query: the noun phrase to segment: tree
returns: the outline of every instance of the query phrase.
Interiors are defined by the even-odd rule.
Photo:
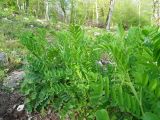
[[[153,0],[153,18],[157,25],[160,26],[160,10],[159,6],[160,2],[159,0]]]
[[[28,12],[29,4],[29,0],[26,0],[25,3],[26,7],[25,5],[26,14]]]
[[[71,3],[70,11],[70,23],[73,24],[75,23],[75,3],[74,2],[76,1],[72,0],[71,0],[71,1],[70,5]]]
[[[97,0],[95,2],[95,7],[96,5],[95,9],[96,7],[96,23],[98,26],[99,20],[99,15],[98,8],[98,4]]]
[[[49,20],[49,1],[47,0],[45,0],[45,18],[48,22]]]
[[[66,22],[66,13],[67,1],[65,0],[60,0],[59,3],[60,1],[60,6],[63,12],[64,18],[64,22]]]
[[[115,0],[110,0],[109,12],[108,13],[106,21],[106,30],[110,30],[110,24],[113,12],[115,3]]]

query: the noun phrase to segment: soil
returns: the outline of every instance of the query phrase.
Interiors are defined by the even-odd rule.
[[[17,108],[18,106],[23,104],[24,98],[23,96],[16,92],[10,93],[5,92],[1,91],[0,92],[0,120],[27,120],[27,115],[25,111],[26,110],[23,110],[19,112],[18,113]]]
[[[10,93],[0,90],[0,120],[59,120],[59,119],[55,113],[50,110],[48,110],[48,114],[46,116],[42,117],[39,113],[35,113],[31,115],[26,112],[25,109],[19,112],[18,110],[17,112],[17,107],[24,104],[24,96],[18,93],[19,92],[14,92]]]

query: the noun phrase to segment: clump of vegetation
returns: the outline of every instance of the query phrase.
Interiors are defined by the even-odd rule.
[[[59,112],[61,118],[65,118],[68,114],[72,119],[77,118],[94,118],[91,113],[96,111],[97,107],[107,101],[100,100],[100,96],[107,100],[107,89],[105,93],[101,92],[106,85],[101,84],[104,82],[108,84],[107,76],[101,74],[100,68],[96,64],[97,59],[98,61],[99,55],[97,51],[94,47],[93,48],[94,44],[91,40],[84,35],[84,31],[78,26],[74,27],[70,27],[70,31],[64,31],[57,33],[57,39],[53,44],[49,43],[44,39],[45,37],[44,31],[39,31],[41,32],[35,35],[31,33],[25,33],[21,40],[24,45],[29,49],[32,54],[28,56],[28,60],[29,64],[28,68],[29,72],[27,77],[22,86],[22,89],[25,95],[29,96],[27,102],[29,112],[30,111],[41,111],[45,110],[48,106],[52,106],[55,110]],[[34,86],[34,89],[33,89],[29,86]],[[85,113],[88,112],[88,114]]]
[[[111,55],[115,63],[114,68],[115,66],[115,70],[111,73],[111,78],[108,78],[112,81],[111,90],[112,105],[117,107],[122,111],[131,113],[135,118],[146,120],[149,115],[152,119],[156,119],[158,120],[160,116],[157,110],[159,110],[155,106],[159,104],[159,71],[160,73],[159,65],[160,61],[159,60],[159,53],[157,52],[160,48],[156,46],[159,44],[160,39],[158,38],[159,34],[158,30],[157,28],[147,27],[142,29],[138,28],[132,28],[126,33],[120,26],[118,34],[117,32],[115,38],[108,44],[110,45],[105,44],[103,47],[105,46],[106,49],[111,52]]]
[[[157,46],[159,42],[159,33],[157,29],[148,27],[143,29],[137,28],[132,28],[126,33],[120,26],[118,32],[114,35],[108,34],[104,37],[97,37],[100,39],[93,41],[85,35],[83,30],[78,26],[71,26],[69,30],[56,33],[56,41],[52,44],[45,40],[45,31],[41,30],[35,34],[30,33],[26,33],[22,36],[21,43],[27,47],[31,54],[29,54],[28,59],[29,63],[27,69],[28,73],[26,79],[23,83],[22,88],[23,93],[27,96],[26,104],[29,111],[38,111],[45,112],[49,106],[59,113],[60,118],[63,119],[68,116],[72,119],[93,119],[97,116],[97,120],[103,113],[105,118],[109,114],[111,118],[117,118],[121,116],[122,119],[133,119],[133,118],[146,120],[147,116],[159,120],[159,108],[154,106],[159,105],[159,99],[160,95],[159,88],[159,74],[160,70],[159,67],[160,63],[159,50],[160,48]],[[108,59],[100,58],[104,53],[108,55]],[[108,40],[103,38],[109,38]],[[104,64],[103,60],[107,64]],[[108,113],[105,111],[108,110]]]

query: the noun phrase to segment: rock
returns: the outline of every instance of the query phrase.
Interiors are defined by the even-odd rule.
[[[48,22],[44,19],[37,19],[36,22],[38,22],[43,25],[46,25],[47,23]]]
[[[5,53],[4,52],[0,52],[0,67],[4,67],[8,65],[8,59]]]
[[[30,19],[26,17],[22,18],[27,21]]]
[[[34,28],[34,25],[30,25],[31,28]]]
[[[94,32],[94,36],[99,36],[101,34],[98,32]]]
[[[24,110],[24,104],[21,105],[20,104],[17,108],[17,111],[20,112],[23,110]]]
[[[9,18],[3,18],[1,19],[5,22],[12,22],[14,21],[7,19]]]
[[[13,71],[4,81],[3,85],[6,87],[11,88],[13,89],[18,87],[20,82],[24,79],[25,74],[24,71]]]

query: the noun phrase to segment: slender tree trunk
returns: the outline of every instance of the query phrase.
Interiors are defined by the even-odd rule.
[[[141,20],[140,22],[141,16],[141,0],[137,1],[139,2],[138,5],[139,17],[139,26],[141,26]]]
[[[93,24],[95,21],[95,9],[93,7],[92,19]],[[89,16],[88,19],[90,19]]]
[[[88,10],[88,6],[87,1],[84,5],[85,0],[83,0],[83,6],[84,6],[86,11],[85,14],[84,20],[86,21],[87,20]]]
[[[49,1],[47,0],[45,0],[45,17],[46,21],[49,21]]]
[[[160,26],[160,0],[153,0],[153,19],[157,26]]]
[[[98,8],[98,4],[97,0],[96,0],[95,4],[96,8],[96,22],[97,26],[99,22],[99,17]]]
[[[23,3],[21,7],[22,7],[21,10],[22,8],[24,12],[25,10],[25,3]]]
[[[158,26],[160,26],[160,0],[158,0],[158,8],[157,13],[158,11],[157,15],[158,13]]]
[[[109,10],[106,21],[106,30],[110,30],[110,25],[113,11],[114,10],[115,0],[110,0],[110,5]]]
[[[60,0],[60,5],[63,12],[64,18],[64,22],[66,22],[66,14],[65,5],[65,1],[64,0]]]
[[[19,0],[17,0],[17,4],[19,11],[21,8],[19,4]]]
[[[26,10],[26,13],[28,13],[29,4],[29,0],[24,1],[27,3],[25,3],[26,7],[25,5],[26,9],[25,7]]]
[[[38,19],[39,15],[40,5],[39,0],[37,2],[37,11],[36,16]]]
[[[74,8],[74,0],[71,0],[71,4],[70,15],[70,23],[72,24],[76,23],[75,22],[74,18],[75,20]]]

